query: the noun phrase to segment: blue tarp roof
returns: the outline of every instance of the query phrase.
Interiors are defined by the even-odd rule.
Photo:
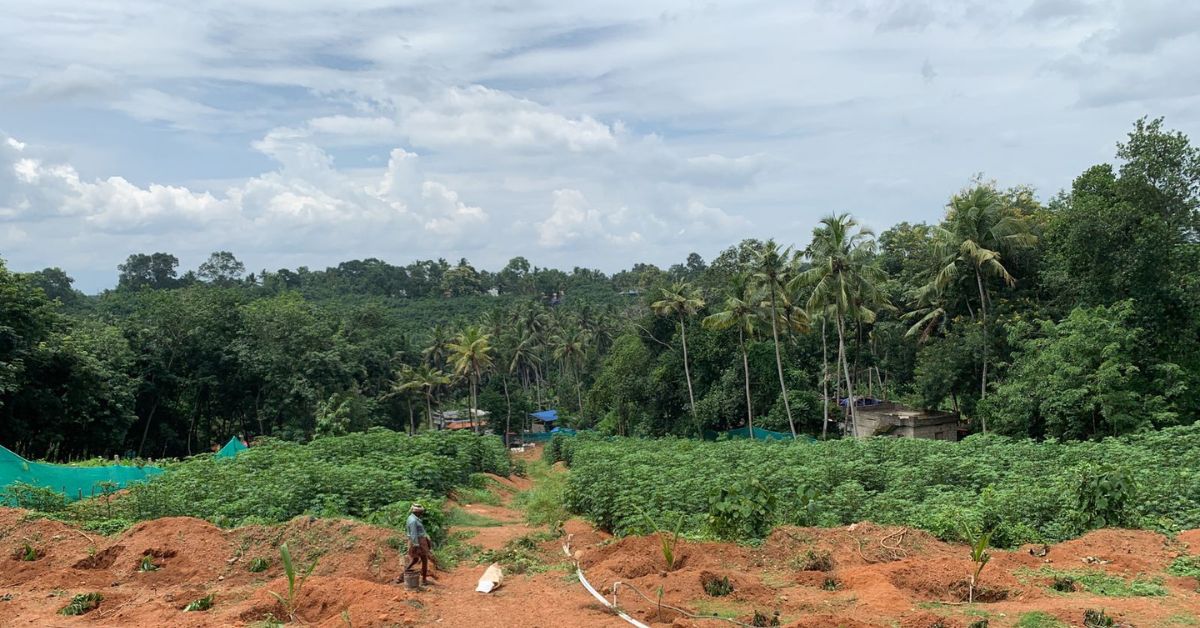
[[[532,416],[544,422],[552,422],[558,420],[558,415],[557,410],[551,409],[552,410],[547,410],[531,413]]]

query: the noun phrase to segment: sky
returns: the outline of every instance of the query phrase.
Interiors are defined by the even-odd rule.
[[[542,267],[590,267],[612,272],[642,261],[667,266],[696,251],[707,259],[747,236],[804,246],[821,215],[848,211],[878,232],[899,221],[937,221],[950,197],[980,173],[1004,186],[1030,184],[1048,199],[1091,164],[1112,161],[1116,146],[1139,116],[1164,116],[1167,126],[1196,137],[1200,125],[1200,2],[1152,0],[744,0],[740,2],[529,1],[235,0],[10,0],[0,14],[0,257],[15,271],[61,266],[86,293],[114,286],[118,265],[131,253],[169,251],[189,270],[218,250],[232,250],[250,270],[326,266],[371,256],[402,265],[415,259],[468,257],[477,267],[497,269],[517,254]]]

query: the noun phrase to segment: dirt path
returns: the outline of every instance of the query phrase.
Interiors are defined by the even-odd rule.
[[[628,626],[625,622],[601,610],[598,604],[569,573],[564,562],[561,567],[530,575],[506,575],[502,587],[490,594],[481,594],[474,590],[487,565],[463,564],[450,572],[439,574],[441,582],[418,594],[423,606],[422,619],[425,624],[469,628],[497,627],[560,628],[582,628]],[[522,513],[511,505],[515,492],[497,491],[501,498],[501,505],[468,504],[461,507],[467,512],[500,522],[498,526],[451,528],[452,532],[465,529],[475,533],[467,542],[486,550],[499,550],[511,541],[547,529],[527,525]],[[524,478],[502,481],[517,491],[532,489],[533,482]],[[558,542],[544,542],[541,552],[547,561],[559,560],[553,553]],[[540,455],[540,449],[527,451],[521,456],[530,459]]]

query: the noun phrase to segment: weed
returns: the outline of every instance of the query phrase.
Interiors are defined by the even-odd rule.
[[[1196,591],[1200,592],[1200,556],[1180,556],[1175,559],[1167,569],[1167,574],[1184,577],[1192,577],[1196,579],[1197,587]]]
[[[290,551],[285,542],[280,548],[280,555],[288,582],[288,589],[285,596],[274,591],[270,592],[284,607],[289,619],[295,620],[298,600],[303,584],[316,567],[317,561],[313,560],[301,575],[297,579],[297,574]]]
[[[978,619],[969,624],[967,628],[989,628],[989,619]]]
[[[1128,581],[1121,577],[1096,570],[1057,571],[1044,566],[1037,574],[1055,579],[1070,579],[1077,587],[1097,595],[1111,597],[1155,597],[1164,596],[1168,593],[1160,578],[1149,578],[1138,576]]]
[[[1089,609],[1085,611],[1083,620],[1084,624],[1084,628],[1111,628],[1116,625],[1114,619],[1106,614],[1102,609]]]
[[[815,551],[808,548],[804,553],[793,558],[791,564],[796,569],[802,571],[818,571],[825,572],[832,571],[833,567],[833,560],[829,551]]]
[[[386,543],[391,549],[399,551],[404,550],[407,542],[403,537],[397,536],[391,536],[386,541]]]
[[[260,573],[266,571],[269,566],[269,560],[263,557],[255,557],[250,562],[248,566],[248,571],[252,573]]]
[[[140,560],[138,567],[138,572],[150,572],[157,571],[160,567],[153,562],[153,556],[150,554],[144,554]]]
[[[532,534],[512,539],[500,550],[488,550],[481,553],[477,558],[482,562],[492,562],[499,563],[507,571],[514,574],[534,573],[545,571],[547,567],[538,551],[538,543],[545,539],[544,535]]]
[[[214,594],[210,594],[195,600],[186,605],[183,610],[186,612],[200,612],[210,610],[213,606],[214,598]]]
[[[38,560],[43,554],[40,550],[37,549],[31,544],[26,541],[14,556],[14,558],[18,558],[22,561],[30,562]]]
[[[658,536],[660,544],[660,548],[666,567],[667,571],[672,571],[675,567],[677,558],[675,551],[679,538],[680,531],[684,519],[683,514],[679,516],[673,535],[669,537],[665,535],[654,520],[643,510],[639,507],[637,507],[645,519]]]
[[[821,589],[828,591],[836,591],[840,589],[841,585],[840,581],[835,578],[831,577],[826,577],[823,581]]]
[[[1067,626],[1051,615],[1047,613],[1039,611],[1034,611],[1021,614],[1018,620],[1017,628],[1064,628]]]
[[[70,616],[75,616],[82,615],[98,607],[103,598],[101,594],[97,592],[81,594],[75,595],[68,604],[59,611],[59,614]]]
[[[566,474],[553,471],[545,462],[537,461],[530,466],[530,474],[537,482],[533,489],[518,494],[514,499],[513,503],[524,510],[527,521],[534,525],[560,526],[569,516],[564,504],[564,495],[567,484]]]
[[[734,588],[727,575],[719,577],[709,572],[706,572],[701,575],[701,583],[705,591],[709,596],[716,597],[720,597],[728,595],[733,592]]]
[[[755,627],[777,627],[781,625],[779,611],[775,611],[773,615],[769,616],[755,609],[750,624]]]
[[[1051,587],[1052,589],[1059,592],[1073,592],[1077,591],[1077,586],[1073,577],[1066,575],[1055,575]]]

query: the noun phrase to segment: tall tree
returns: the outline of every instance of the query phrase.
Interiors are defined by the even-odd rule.
[[[662,299],[653,303],[651,307],[654,312],[660,316],[677,318],[681,332],[681,341],[683,352],[683,361],[689,397],[689,405],[695,424],[698,436],[703,436],[703,431],[698,419],[690,371],[686,331],[687,321],[704,307],[705,303],[703,299],[695,290],[692,285],[686,282],[674,283],[670,288],[661,289]]]
[[[715,330],[738,329],[738,345],[742,360],[747,414],[747,423],[750,433],[750,438],[754,440],[753,409],[748,355],[746,347],[746,339],[753,339],[757,332],[757,326],[760,320],[755,303],[758,298],[747,274],[738,274],[731,283],[729,293],[720,311],[705,318],[702,324],[707,328]]]
[[[790,248],[784,250],[771,238],[758,249],[754,263],[754,276],[768,293],[770,310],[768,314],[771,324],[778,378],[788,422],[793,438],[798,437],[792,413],[786,384],[783,372],[778,327],[778,295],[787,279],[793,256]]]
[[[478,385],[484,371],[490,369],[493,363],[492,352],[489,335],[485,333],[477,326],[467,326],[455,339],[449,346],[452,355],[456,373],[468,378],[470,386],[470,414],[473,427],[478,432],[480,427],[476,421],[477,415],[477,393]]]
[[[1002,261],[1004,254],[1034,245],[1037,239],[1022,216],[1004,205],[1001,197],[992,186],[980,184],[954,196],[950,201],[945,222],[935,229],[933,240],[937,264],[929,281],[917,292],[918,304],[928,306],[956,282],[963,273],[973,276],[978,295],[979,321],[984,332],[981,360],[980,398],[986,397],[988,380],[989,358],[988,308],[991,302],[990,279],[997,278],[1010,287],[1016,285],[1016,280]],[[986,418],[981,426],[986,433]]]
[[[848,321],[853,320],[868,324],[875,320],[875,313],[878,308],[890,306],[881,289],[885,276],[873,258],[875,244],[872,231],[862,226],[848,214],[826,216],[814,230],[813,239],[806,252],[813,266],[798,275],[794,281],[800,285],[811,287],[808,308],[810,312],[819,312],[831,318],[838,334],[838,360],[841,365],[846,386],[851,435],[857,436],[857,414],[852,375],[849,368],[845,339]]]

